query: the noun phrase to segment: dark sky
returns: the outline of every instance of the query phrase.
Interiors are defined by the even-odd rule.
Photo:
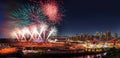
[[[0,38],[4,36],[2,36],[2,30],[1,32],[2,28],[1,30],[3,24],[2,24],[4,19],[3,15],[4,16],[3,12],[5,11],[3,10],[4,6],[3,4],[0,0]]]
[[[89,33],[93,34],[97,31],[100,32],[104,32],[108,30],[111,30],[113,33],[116,32],[120,33],[120,25],[119,27],[120,23],[120,2],[116,0],[93,0],[95,1],[91,0],[63,0],[63,5],[62,5],[64,9],[64,15],[63,20],[58,28],[59,28],[58,32],[60,33],[58,34],[66,35],[78,33],[78,34],[83,33]],[[4,20],[2,16],[3,16],[3,10],[0,9],[0,22],[2,22]],[[0,35],[1,38],[3,36],[1,35]],[[2,23],[0,24],[1,26],[2,24]]]
[[[62,32],[61,30],[59,31],[63,34],[72,34],[79,33],[77,34],[84,33],[92,33],[92,34],[96,32],[96,31],[100,32],[104,32],[108,30],[112,31],[114,34],[114,32],[118,32],[119,33],[120,28],[119,24],[120,26],[120,3],[119,1],[111,0],[94,0],[96,1],[88,0],[65,0],[64,2],[64,6],[63,6],[65,9],[65,17],[63,19],[64,22],[62,28],[63,28]]]

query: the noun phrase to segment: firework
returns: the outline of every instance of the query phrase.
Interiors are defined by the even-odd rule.
[[[59,22],[61,18],[61,14],[59,10],[59,7],[57,1],[53,0],[49,0],[45,1],[40,3],[40,4],[42,8],[43,12],[48,18],[51,22],[56,23],[58,23]]]
[[[54,27],[52,28],[51,29],[48,35],[47,39],[51,36],[55,36],[57,31],[58,30]]]
[[[31,4],[27,3],[21,7],[12,11],[10,15],[10,17],[13,21],[14,22],[18,21],[17,22],[17,26],[11,31],[13,31],[11,35],[13,36],[11,37],[17,38],[18,41],[23,41],[21,40],[27,41],[40,42],[44,42],[49,41],[47,40],[51,37],[49,36],[53,36],[57,35],[57,30],[55,26],[56,25],[54,24],[59,22],[61,18],[61,14],[60,14],[58,5],[56,1],[54,0],[46,0],[46,1],[39,3],[35,3]],[[14,24],[16,24],[15,22]]]
[[[39,5],[38,4],[34,4],[32,5],[28,3],[26,3],[26,4],[17,9],[13,10],[10,15],[9,17],[15,21],[19,21],[19,23],[16,23],[20,26],[28,26],[33,23],[35,24],[39,24],[41,21],[45,21],[46,19],[46,17],[43,13]]]
[[[30,27],[25,27],[21,29],[20,28],[17,28],[15,30],[13,30],[13,32],[12,32],[12,36],[14,36],[15,38],[17,38],[18,41],[24,40],[24,41],[36,41],[37,40],[37,41],[44,41],[45,40],[46,41],[50,36],[55,36],[56,35],[56,28],[55,27],[51,27],[50,30],[46,27],[46,25],[43,24],[43,25],[40,25],[41,28],[38,28],[36,25],[32,26],[32,29]],[[46,34],[44,35],[44,32],[46,32]],[[44,35],[43,38],[42,35]],[[47,31],[49,31],[48,33]],[[48,30],[47,29],[48,29]],[[46,36],[45,36],[46,35]]]

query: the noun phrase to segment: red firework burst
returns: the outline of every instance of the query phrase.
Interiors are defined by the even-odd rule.
[[[40,4],[41,6],[44,14],[48,17],[50,21],[54,23],[58,23],[60,21],[61,17],[61,13],[60,13],[58,4],[56,0],[48,0],[44,2],[41,2]]]

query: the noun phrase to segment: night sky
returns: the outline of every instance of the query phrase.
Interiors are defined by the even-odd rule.
[[[4,17],[4,5],[2,1],[0,1],[0,38],[4,36],[2,36],[2,30],[1,32],[3,23]]]
[[[65,17],[63,18],[64,22],[62,28],[63,28],[62,33],[63,34],[72,34],[79,33],[77,34],[84,33],[88,33],[93,34],[97,31],[100,32],[104,32],[108,30],[112,31],[113,33],[116,32],[120,33],[120,25],[119,27],[120,23],[120,3],[119,1],[111,0],[98,0],[94,1],[90,0],[65,0],[64,2],[64,6],[63,6],[65,9]]]
[[[64,9],[64,16],[62,20],[64,20],[60,23],[62,24],[59,24],[58,29],[59,29],[58,31],[59,35],[72,35],[78,33],[78,34],[83,33],[88,33],[93,34],[97,31],[100,32],[104,32],[108,30],[112,31],[113,33],[116,32],[120,33],[120,25],[119,27],[120,23],[120,2],[116,0],[94,0],[96,1],[88,0],[64,0],[62,5]],[[1,6],[0,7],[0,31],[2,27],[1,25],[4,23],[1,23],[2,22],[4,21],[2,20],[6,20],[2,17],[4,16],[2,8],[5,5],[3,5]],[[0,37],[3,37],[2,34],[0,34]],[[0,32],[1,33],[1,31]]]

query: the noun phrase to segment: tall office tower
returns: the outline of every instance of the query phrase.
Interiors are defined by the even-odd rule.
[[[96,36],[94,37],[99,38],[99,32],[96,32]]]
[[[92,40],[93,39],[93,35],[89,35],[89,39]]]
[[[103,40],[103,33],[101,31],[99,38],[101,40]]]
[[[84,41],[84,36],[85,35],[81,34],[81,40]]]
[[[84,35],[84,40],[88,40],[88,33],[87,33],[85,34]]]
[[[80,33],[79,39],[81,42],[81,35]]]
[[[78,34],[75,35],[75,40],[78,40],[79,38]]]
[[[114,36],[115,39],[118,39],[118,33],[115,33]]]
[[[86,33],[86,38],[85,36],[86,40],[89,40],[89,35],[90,34]]]
[[[106,37],[105,40],[110,40],[112,38],[111,33],[111,31],[107,31],[106,33]]]
[[[87,40],[86,39],[85,37],[87,36],[84,34],[83,35],[83,41]]]
[[[89,33],[88,36],[88,40],[91,40],[90,35]]]

